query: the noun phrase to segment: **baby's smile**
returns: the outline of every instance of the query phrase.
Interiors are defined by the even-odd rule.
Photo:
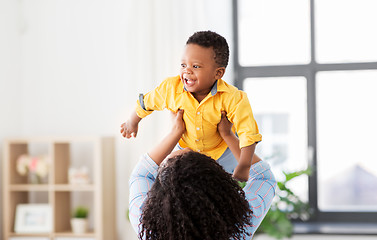
[[[184,80],[185,85],[188,87],[190,87],[194,85],[196,81],[192,79],[188,78],[185,77]]]

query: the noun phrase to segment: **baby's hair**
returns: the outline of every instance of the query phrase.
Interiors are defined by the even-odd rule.
[[[190,44],[196,44],[203,47],[208,48],[212,47],[215,54],[215,62],[221,67],[227,67],[229,59],[229,48],[226,39],[220,35],[214,32],[210,31],[197,31],[199,32],[195,32],[192,36],[190,36],[185,45]]]

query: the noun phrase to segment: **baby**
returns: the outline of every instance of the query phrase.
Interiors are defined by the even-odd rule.
[[[156,88],[145,95],[141,94],[135,109],[128,120],[121,125],[121,133],[125,138],[136,137],[140,120],[156,110],[168,109],[173,112],[184,110],[183,118],[185,123],[186,129],[178,144],[180,148],[188,147],[195,151],[203,153],[217,160],[228,172],[233,173],[233,177],[241,181],[247,181],[256,145],[261,139],[246,93],[229,84],[222,80],[229,60],[229,48],[226,39],[213,31],[202,31],[194,33],[187,41],[181,62],[180,75],[166,79]],[[217,127],[223,112],[232,124],[239,138],[239,146],[241,150],[239,156],[234,156],[219,133]]]

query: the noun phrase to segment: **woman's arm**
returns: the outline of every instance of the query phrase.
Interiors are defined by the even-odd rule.
[[[153,161],[159,166],[164,159],[170,154],[178,142],[185,130],[185,125],[183,120],[183,116],[184,110],[180,109],[177,113],[172,113],[172,126],[170,131],[164,139],[160,141],[157,145],[148,152],[148,154]]]
[[[245,187],[243,188],[246,198],[249,202],[250,209],[253,211],[252,224],[246,227],[247,231],[253,235],[267,213],[272,203],[272,199],[275,197],[276,182],[275,178],[268,164],[260,159],[256,154],[254,154],[251,163],[251,169],[248,174],[248,180]],[[241,150],[239,147],[239,141],[236,135],[231,131],[232,125],[228,120],[225,113],[222,113],[222,117],[220,122],[218,125],[218,129],[220,134],[238,161],[241,154]]]
[[[142,211],[142,206],[146,198],[148,193],[155,181],[159,165],[174,148],[181,136],[185,130],[185,126],[182,118],[183,114],[183,110],[179,110],[176,114],[173,114],[172,120],[172,126],[170,131],[166,137],[150,150],[148,154],[144,154],[133,170],[129,182],[129,218],[136,233],[140,232],[139,225],[140,218]]]
[[[270,208],[275,195],[276,187],[276,183],[277,183],[268,163],[264,161],[259,161],[251,166],[251,169],[249,173],[249,179],[243,189],[245,193],[245,196],[249,203],[249,206],[253,213],[252,214],[251,225],[246,226],[247,231],[253,235],[257,229]]]

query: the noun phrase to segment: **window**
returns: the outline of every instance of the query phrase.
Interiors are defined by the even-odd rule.
[[[315,8],[316,16],[315,20],[316,30],[316,44],[317,48],[316,55],[316,60],[320,63],[329,63],[362,62],[377,61],[377,49],[376,45],[377,39],[376,25],[377,21],[377,16],[375,13],[377,8],[377,4],[375,0],[315,0]]]
[[[310,63],[310,25],[309,2],[301,0],[290,0],[288,1],[274,0],[254,1],[246,0],[239,0],[239,37],[238,41],[239,47],[239,61],[242,66],[255,65],[278,65]]]
[[[256,153],[271,164],[275,175],[278,179],[282,179],[284,176],[281,170],[288,171],[302,170],[307,168],[307,132],[306,119],[307,115],[306,96],[306,79],[303,77],[279,77],[275,78],[249,78],[245,79],[243,86],[244,91],[248,93],[254,116],[258,124],[259,129],[263,139],[261,143],[256,146]],[[307,190],[307,177],[302,176],[300,179],[295,179],[291,187],[303,200],[307,199],[308,194]]]
[[[345,212],[356,211],[377,211],[377,163],[374,151],[376,141],[374,140],[377,135],[377,111],[374,103],[377,103],[377,70],[362,70],[358,71],[318,72],[316,80],[317,92],[317,146],[318,152],[317,156],[318,176],[318,206],[321,211],[341,211]]]
[[[307,179],[301,179],[294,184],[294,190],[311,204],[315,211],[311,221],[324,222],[377,222],[377,158],[374,153],[375,137],[377,133],[377,94],[377,34],[375,30],[377,1],[371,0],[285,0],[233,0],[234,32],[235,84],[247,93],[263,139],[257,147],[257,153],[271,162],[279,179],[279,171],[301,170],[310,164],[315,172]]]

